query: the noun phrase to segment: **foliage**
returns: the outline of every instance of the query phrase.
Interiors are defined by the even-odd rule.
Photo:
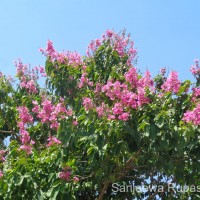
[[[199,178],[200,174],[199,156],[200,144],[200,90],[199,86],[200,80],[200,69],[197,59],[191,69],[196,79],[195,85],[187,80],[183,82],[178,79],[178,72],[172,71],[168,77],[165,76],[166,70],[164,69],[153,79],[148,70],[143,74],[133,65],[136,61],[136,51],[133,43],[130,39],[130,35],[126,36],[125,31],[118,34],[108,29],[101,39],[93,40],[89,45],[86,56],[82,57],[76,52],[57,52],[54,48],[52,42],[48,41],[46,49],[39,49],[46,57],[45,70],[42,66],[31,69],[20,60],[15,63],[18,72],[14,80],[0,73],[0,135],[1,142],[0,161],[0,199],[88,199],[152,199],[160,197],[164,199],[177,199],[198,198],[200,190]],[[148,185],[148,190],[122,192],[123,187],[131,185],[137,186]],[[193,185],[195,191],[177,192],[178,188]],[[45,87],[41,87],[39,81],[41,77],[45,77]],[[3,141],[10,135],[10,142],[7,147]],[[154,186],[163,186],[163,191],[159,192]],[[175,185],[174,190],[168,188],[169,183]],[[117,185],[122,189],[117,191],[112,188]]]

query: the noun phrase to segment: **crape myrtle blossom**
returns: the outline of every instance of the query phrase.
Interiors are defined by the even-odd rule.
[[[79,125],[78,124],[78,122],[79,121],[75,120],[71,123],[75,126]]]
[[[160,69],[160,72],[163,77],[166,73],[166,67],[164,67]]]
[[[190,122],[194,124],[195,125],[200,125],[200,104],[197,104],[196,108],[195,108],[191,111],[186,111],[188,112],[184,113],[183,121],[184,119],[184,121],[189,123]]]
[[[19,61],[15,61],[15,65],[17,69],[17,75],[20,81],[20,84],[21,88],[27,89],[25,90],[29,93],[37,93],[36,81],[38,78],[37,74],[36,74],[33,69],[31,73],[31,70],[29,70],[28,65],[24,65],[20,59],[17,60]]]
[[[67,51],[65,52],[58,52],[54,49],[52,41],[48,40],[46,49],[40,48],[39,51],[43,53],[46,57],[50,58],[50,59],[52,62],[57,61],[60,63],[66,63],[74,67],[82,66],[83,64],[82,58],[81,55],[76,52]]]
[[[75,183],[79,182],[79,179],[76,175],[75,177],[74,175],[73,180]]]
[[[195,64],[191,66],[190,70],[195,77],[199,76],[200,74],[200,70],[199,61],[200,60],[196,59],[194,60]]]
[[[84,72],[79,80],[79,82],[78,87],[81,88],[85,86],[86,85],[93,86],[93,82],[89,81],[88,77],[87,79],[87,74],[88,73]]]
[[[129,34],[126,38],[125,35],[125,31],[123,31],[120,35],[111,30],[107,30],[105,34],[103,34],[101,39],[92,40],[87,49],[86,54],[89,57],[91,57],[91,54],[95,54],[94,53],[103,42],[109,41],[110,45],[118,54],[121,58],[125,56],[126,55],[128,55],[128,59],[126,63],[129,66],[131,66],[131,64],[137,53],[138,52],[134,49],[134,45],[133,41],[130,41],[130,36]]]
[[[198,101],[198,98],[200,98],[200,88],[192,88],[193,93],[192,94],[192,99],[190,99],[194,102]]]
[[[60,179],[64,181],[69,182],[72,176],[72,174],[71,170],[69,166],[67,166],[63,168],[63,171],[58,174],[58,176]],[[72,179],[74,183],[80,182],[79,181],[79,177],[77,176],[73,176],[73,179]]]
[[[142,88],[146,89],[148,88],[153,92],[155,91],[154,82],[151,77],[151,75],[149,71],[147,70],[144,75],[144,77],[143,77],[138,80],[138,84],[137,85],[139,86],[136,86]]]
[[[5,160],[4,153],[5,155],[5,150],[0,150],[0,161],[4,162]]]
[[[19,148],[27,152],[27,154],[31,154],[32,150],[32,144],[34,144],[34,141],[32,141],[27,130],[26,129],[26,125],[28,124],[32,124],[33,122],[33,118],[30,114],[28,108],[24,106],[20,106],[22,107],[18,107],[19,117],[20,121],[18,122],[19,132],[21,136],[21,140],[22,144]]]
[[[88,97],[84,97],[83,100],[83,105],[86,111],[88,111],[92,109],[93,109],[93,104],[92,100]]]
[[[50,136],[47,140],[48,142],[47,147],[48,147],[58,144],[58,145],[61,144],[61,141],[59,140],[54,136]]]
[[[69,171],[64,171],[59,173],[59,178],[63,180],[68,182],[69,180],[70,182],[70,178],[71,172]]]
[[[46,69],[42,66],[37,66],[33,68],[32,71],[35,72],[35,71],[40,73],[41,75],[41,77],[46,77],[47,76],[45,70]]]
[[[120,115],[118,117],[119,120],[126,121],[129,119],[129,113],[127,112],[125,112]]]
[[[0,178],[4,177],[3,176],[3,173],[0,169]]]
[[[149,72],[148,70],[145,74],[143,78],[138,78],[137,70],[133,67],[125,74],[125,78],[126,82],[124,83],[119,82],[121,81],[113,81],[109,80],[106,84],[101,87],[101,92],[108,96],[110,100],[115,101],[117,101],[112,108],[110,108],[112,112],[107,111],[109,117],[108,118],[109,120],[118,118],[119,119],[125,121],[127,121],[129,117],[129,112],[130,108],[136,109],[144,104],[148,104],[150,100],[146,97],[146,89],[150,89],[154,93],[155,89],[153,81]],[[96,109],[97,112],[99,117],[104,115],[105,117],[105,108],[102,107],[104,106],[98,106]]]
[[[178,79],[178,73],[174,71],[172,71],[167,79],[161,87],[165,92],[171,92],[176,93],[178,92],[181,85],[181,83]]]
[[[37,101],[32,101],[32,102],[34,106],[32,110],[33,112],[37,114],[37,118],[41,119],[42,124],[43,123],[47,123],[50,124],[50,128],[54,128],[57,130],[60,124],[59,124],[58,120],[72,115],[72,111],[66,109],[63,102],[58,103],[55,105],[53,105],[51,101],[47,99],[43,98],[43,100],[40,107]]]
[[[96,107],[96,111],[98,115],[98,117],[100,117],[107,116],[110,112],[110,110],[108,106],[103,102],[102,102],[100,106]]]
[[[69,180],[70,182],[71,170],[69,166],[65,166],[63,169],[63,171],[59,173],[58,177],[63,180],[68,182]]]
[[[155,91],[154,83],[152,79],[149,71],[146,72],[143,78],[139,78],[136,68],[131,67],[124,77],[127,82],[122,82],[118,81],[108,80],[104,86],[97,82],[94,92],[94,94],[98,96],[101,93],[105,94],[110,100],[114,102],[113,106],[110,107],[103,102],[97,105],[93,102],[90,98],[86,97],[83,98],[83,105],[86,111],[90,110],[94,107],[99,117],[106,117],[110,120],[118,119],[120,120],[127,121],[129,118],[129,113],[131,108],[136,109],[141,106],[145,104],[149,103],[150,100],[146,97],[146,90],[148,89],[153,92]],[[109,36],[111,37],[112,33],[110,31]]]

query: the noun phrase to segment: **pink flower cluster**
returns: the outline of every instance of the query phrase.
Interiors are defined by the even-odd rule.
[[[75,67],[82,66],[83,64],[82,58],[81,55],[76,52],[73,52],[67,51],[65,54],[67,61],[68,59],[68,64]]]
[[[192,99],[190,99],[194,102],[196,102],[200,96],[200,88],[192,88],[193,93],[192,94]]]
[[[53,60],[58,58],[57,57],[58,52],[54,49],[53,44],[53,42],[49,40],[48,40],[46,49],[40,48],[39,51],[43,53],[46,57],[50,57],[52,61]]]
[[[152,91],[156,90],[155,89],[153,80],[152,80],[150,72],[147,70],[144,75],[144,77],[140,78],[138,78],[139,76],[137,72],[137,69],[133,67],[131,67],[128,72],[126,72],[124,76],[125,76],[125,78],[126,82],[130,84],[132,89],[136,89],[140,88],[140,89],[142,88],[147,89],[147,88],[151,90]]]
[[[5,156],[4,158],[5,151],[4,150],[0,150],[0,161],[4,162],[5,160]]]
[[[83,65],[82,57],[76,52],[69,52],[71,51],[63,52],[58,52],[54,49],[52,41],[48,40],[46,49],[41,48],[39,49],[45,56],[50,58],[52,62],[57,61],[61,63],[68,63],[68,65],[70,65],[74,67],[81,66]]]
[[[70,178],[71,172],[69,171],[64,172],[66,171],[62,172],[59,173],[59,178],[66,181],[70,181]]]
[[[83,100],[83,105],[86,111],[93,109],[93,107],[94,107],[91,99],[87,97],[84,97]]]
[[[35,82],[37,79],[37,77],[35,73],[28,70],[28,66],[23,64],[21,60],[19,58],[19,60],[15,62],[15,65],[17,69],[17,76],[19,77],[20,83],[21,88],[24,88],[28,91],[26,92],[32,93],[36,93],[38,92],[36,86]]]
[[[123,56],[128,55],[127,65],[130,66],[137,52],[134,48],[134,44],[133,41],[130,41],[130,35],[126,36],[125,33],[125,31],[120,34],[118,34],[111,30],[107,30],[105,34],[104,33],[101,39],[92,40],[89,45],[86,53],[88,57],[90,57],[92,52],[93,54],[103,42],[109,41],[110,42],[110,46],[117,52],[120,57],[125,57]]]
[[[32,110],[33,112],[37,114],[37,118],[41,119],[41,122],[44,123],[50,123],[50,128],[53,128],[58,129],[59,125],[58,119],[61,118],[65,118],[66,116],[70,116],[72,115],[72,111],[71,110],[67,110],[62,102],[55,105],[53,105],[51,101],[47,99],[43,99],[43,100],[40,107],[37,101],[34,101],[32,102],[34,106]]]
[[[183,120],[187,122],[190,122],[194,124],[195,125],[200,125],[200,104],[197,104],[196,109],[195,107],[192,111],[188,111],[185,113],[184,114]]]
[[[110,110],[108,106],[106,106],[106,105],[103,101],[100,106],[96,107],[96,112],[98,113],[98,117],[100,117],[107,116],[110,112]]]
[[[71,171],[69,166],[65,166],[63,169],[63,171],[59,173],[59,178],[66,181],[70,181]]]
[[[32,69],[33,73],[36,71],[37,72],[35,73],[40,72],[41,76],[42,77],[46,77],[47,76],[45,71],[44,67],[40,66],[36,66],[36,67]]]
[[[62,172],[59,173],[58,177],[63,180],[67,182],[69,182],[72,174],[71,173],[70,167],[69,166],[65,166],[67,167],[64,167]],[[75,183],[79,182],[79,178],[76,176],[74,176],[73,179],[74,183]]]
[[[78,121],[75,120],[71,123],[75,126],[77,126],[78,125]]]
[[[173,70],[170,74],[170,75],[161,87],[165,92],[172,92],[176,93],[178,92],[181,85],[181,83],[178,79],[178,73],[174,71]]]
[[[125,74],[125,80],[131,85],[132,89],[136,88],[138,83],[138,75],[137,71],[135,67],[134,67],[130,68],[130,70],[126,73]]]
[[[96,107],[96,113],[97,111],[99,117],[103,116],[107,116],[109,120],[110,119],[114,119],[118,118],[120,120],[126,121],[128,120],[130,115],[129,113],[131,108],[136,109],[144,104],[145,104],[149,103],[149,99],[146,96],[146,89],[150,89],[153,93],[155,91],[154,84],[150,74],[148,70],[145,74],[143,78],[137,78],[139,77],[135,68],[133,66],[125,75],[125,77],[126,83],[122,83],[118,81],[112,82],[113,81],[108,81],[106,85],[101,86],[101,92],[105,93],[105,95],[109,97],[109,99],[115,102],[113,107],[109,108],[105,103],[102,103],[101,106]],[[98,91],[100,90],[98,87]]]
[[[61,144],[61,141],[59,140],[54,136],[50,136],[47,140],[48,142],[47,147],[48,147],[58,144],[58,145]]]
[[[79,182],[79,178],[76,176],[74,176],[73,179],[75,183]]]
[[[195,64],[191,66],[190,70],[195,77],[198,75],[200,75],[200,70],[199,61],[200,60],[196,59],[194,60]]]
[[[78,87],[81,88],[85,86],[86,85],[93,86],[93,82],[89,81],[88,77],[87,79],[87,74],[88,73],[84,72],[81,77],[79,81]]]
[[[146,97],[146,93],[144,88],[142,87],[137,87],[137,89],[134,93],[132,90],[129,90],[127,85],[123,83],[122,84],[118,81],[117,81],[113,83],[112,82],[108,82],[107,84],[102,87],[102,92],[106,92],[104,93],[111,99],[109,100],[117,101],[112,109],[114,115],[123,114],[125,108],[131,108],[136,109],[144,104],[148,103],[149,101],[150,100]],[[123,117],[118,117],[126,119],[128,116],[128,114],[122,116],[126,116],[125,118]]]
[[[3,173],[0,169],[0,178],[4,177],[3,176]]]
[[[22,107],[18,107],[19,116],[20,120],[18,123],[18,126],[20,130],[19,133],[21,134],[21,138],[22,144],[19,148],[27,152],[27,154],[30,154],[32,150],[32,148],[31,144],[34,144],[34,141],[31,140],[29,135],[28,131],[27,131],[25,126],[28,124],[32,124],[33,122],[33,118],[29,113],[28,108],[24,106],[20,106]]]
[[[166,67],[164,67],[160,69],[160,72],[162,76],[164,76],[166,72]]]

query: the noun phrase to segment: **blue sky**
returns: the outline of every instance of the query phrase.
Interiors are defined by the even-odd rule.
[[[45,47],[48,39],[53,41],[56,49],[61,50],[76,50],[84,55],[88,44],[91,40],[100,37],[106,29],[113,29],[118,32],[125,28],[135,42],[135,46],[138,51],[138,63],[137,67],[143,71],[148,68],[154,75],[158,72],[160,68],[165,66],[170,69],[178,70],[181,80],[193,78],[189,71],[189,69],[195,58],[200,58],[200,19],[199,15],[200,7],[200,0],[194,0],[190,1],[186,0],[122,0],[60,0],[48,0],[36,1],[19,0],[15,1],[7,0],[0,3],[0,71],[5,73],[14,75],[15,71],[13,61],[20,57],[25,63],[29,63],[33,66],[40,65],[44,65],[45,59],[38,50],[41,47]]]

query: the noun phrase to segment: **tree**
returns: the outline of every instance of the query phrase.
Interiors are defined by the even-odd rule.
[[[200,164],[200,127],[200,87],[200,67],[197,59],[191,69],[196,79],[196,83],[192,84],[190,80],[182,81],[178,80],[178,72],[172,71],[167,78],[164,67],[154,79],[148,70],[143,75],[135,66],[137,53],[134,48],[134,44],[124,31],[118,34],[108,29],[101,39],[94,40],[89,44],[86,56],[82,57],[76,52],[58,52],[54,49],[52,41],[48,41],[46,49],[39,49],[46,57],[45,69],[40,66],[31,69],[20,60],[15,63],[17,70],[15,80],[0,73],[0,135],[1,141],[0,162],[0,193],[1,199],[76,199],[84,200],[103,199],[154,199],[158,197],[165,199],[175,199],[198,198],[200,190]],[[46,84],[43,88],[39,82],[41,77],[45,77]],[[4,141],[9,135],[10,141],[7,147]]]

